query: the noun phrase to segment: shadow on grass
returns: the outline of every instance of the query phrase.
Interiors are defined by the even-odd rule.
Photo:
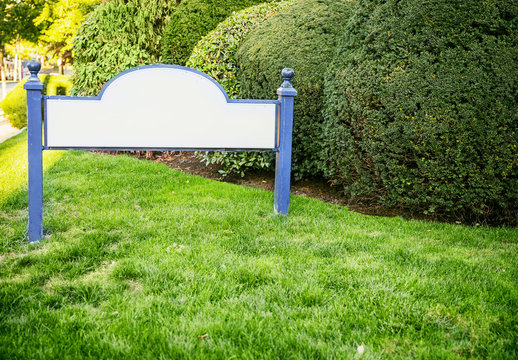
[[[26,231],[28,199],[27,178],[28,169],[27,160],[27,131],[23,132],[1,144],[0,145],[0,186],[3,186],[0,190],[0,251],[11,251],[26,240]],[[55,152],[51,153],[44,153],[44,173],[46,173],[55,166],[57,161],[63,154],[63,152]],[[44,177],[44,188],[45,186],[45,175]]]

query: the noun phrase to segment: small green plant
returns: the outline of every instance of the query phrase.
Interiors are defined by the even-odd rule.
[[[26,91],[23,87],[23,85],[27,80],[25,79],[17,84],[7,95],[0,105],[10,123],[16,128],[21,129],[27,125]],[[39,75],[40,79],[44,86],[43,94],[48,95],[67,95],[72,87],[70,76],[62,75]]]
[[[244,177],[246,171],[257,169],[267,169],[271,167],[272,160],[272,156],[270,153],[250,152],[204,152],[206,153],[196,152],[197,156],[203,160],[207,165],[212,164],[217,164],[222,165],[222,169],[217,171],[224,177],[234,174]]]
[[[261,4],[245,9],[233,14],[220,24],[212,31],[199,41],[187,62],[186,66],[198,69],[216,79],[223,87],[230,98],[240,98],[240,84],[237,74],[238,65],[235,56],[240,44],[251,30],[255,28],[261,23],[289,5],[293,1],[284,1],[279,3],[271,3]],[[243,177],[248,169],[265,169],[271,167],[273,157],[271,153],[264,153],[252,152],[248,153],[224,152],[195,153],[207,164],[218,164],[224,166],[219,172],[224,177],[231,174],[238,174]]]

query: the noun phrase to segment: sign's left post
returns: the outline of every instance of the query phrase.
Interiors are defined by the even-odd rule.
[[[27,92],[27,117],[28,139],[28,205],[29,209],[28,228],[28,239],[31,243],[40,241],[43,235],[42,221],[43,211],[43,176],[42,153],[43,149],[42,142],[42,95],[43,85],[37,75],[41,68],[40,63],[32,61],[27,65],[31,75],[23,87]]]

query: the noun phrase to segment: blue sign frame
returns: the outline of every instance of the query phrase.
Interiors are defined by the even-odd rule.
[[[277,91],[278,100],[252,100],[230,99],[223,88],[216,80],[197,70],[181,66],[160,64],[143,66],[130,69],[120,73],[105,84],[98,96],[79,97],[57,96],[42,96],[43,85],[37,75],[42,66],[37,62],[31,62],[27,65],[31,75],[24,86],[27,92],[28,161],[29,205],[28,238],[30,242],[40,241],[43,235],[43,177],[42,150],[100,150],[117,151],[122,150],[173,151],[272,151],[276,152],[274,201],[274,210],[276,214],[287,215],[289,208],[291,168],[293,122],[294,99],[297,94],[291,83],[294,73],[292,69],[281,70],[284,81]],[[110,84],[118,78],[128,73],[149,68],[171,68],[194,72],[209,80],[216,85],[224,95],[228,103],[250,103],[273,104],[277,106],[276,117],[275,142],[276,146],[272,149],[200,148],[160,148],[126,147],[122,148],[112,147],[47,147],[47,118],[46,103],[49,99],[90,101],[94,100],[99,101]],[[44,144],[42,144],[42,119],[44,124]]]

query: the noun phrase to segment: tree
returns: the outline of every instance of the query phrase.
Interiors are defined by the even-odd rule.
[[[32,41],[37,39],[40,29],[33,21],[35,17],[39,14],[44,4],[44,0],[26,0],[22,1],[16,0],[0,0],[0,76],[4,93],[5,93],[5,68],[4,64],[5,46],[10,42],[23,39]]]
[[[75,38],[78,28],[83,22],[87,13],[91,11],[100,1],[98,0],[52,0],[46,2],[41,12],[34,20],[34,25],[44,27],[39,37],[39,42],[45,46],[47,54],[58,63],[60,75],[64,73],[64,64],[72,62],[73,39]]]
[[[74,86],[72,92],[76,94],[87,95],[96,95],[107,81],[120,72],[132,67],[160,62],[160,55],[162,51],[161,38],[166,26],[177,7],[177,2],[169,0],[111,0],[101,4],[92,11],[78,30],[78,33],[74,40]]]

